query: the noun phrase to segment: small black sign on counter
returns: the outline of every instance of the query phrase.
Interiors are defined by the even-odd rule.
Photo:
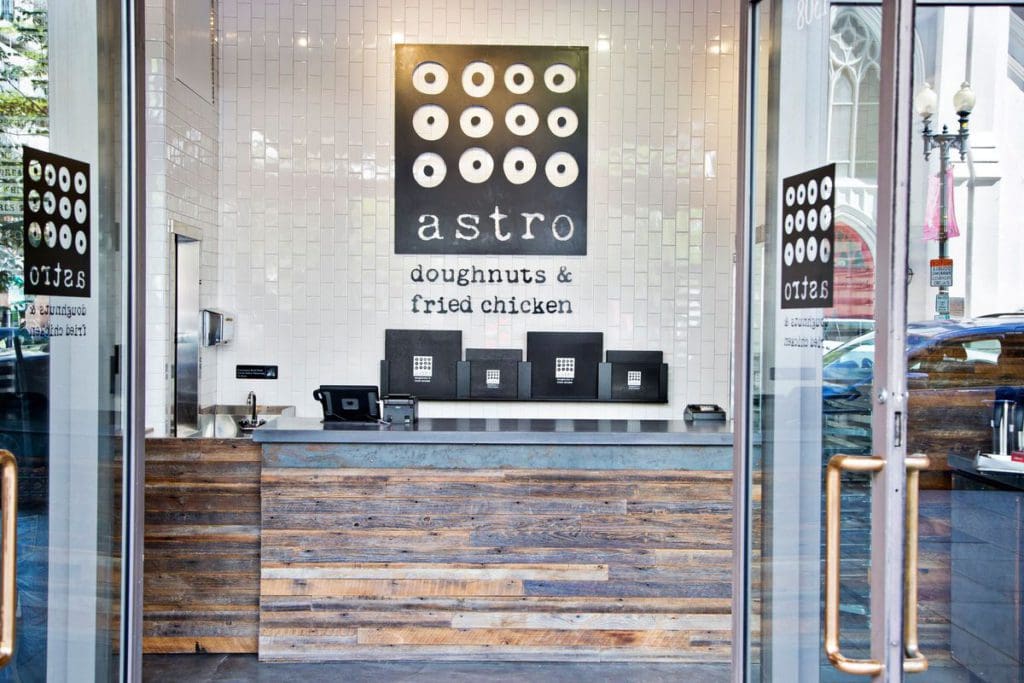
[[[258,379],[275,380],[279,377],[277,365],[236,365],[236,379]]]

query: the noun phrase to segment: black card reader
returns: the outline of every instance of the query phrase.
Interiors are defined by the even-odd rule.
[[[684,410],[684,420],[689,421],[726,421],[726,413],[721,407],[716,404],[688,404]]]

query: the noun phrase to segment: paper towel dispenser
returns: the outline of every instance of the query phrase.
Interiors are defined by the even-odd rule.
[[[235,314],[217,309],[203,309],[202,314],[202,337],[204,346],[220,345],[229,343],[234,340],[235,326]]]

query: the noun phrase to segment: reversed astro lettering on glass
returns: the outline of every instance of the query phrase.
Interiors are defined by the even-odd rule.
[[[87,163],[25,146],[23,150],[23,183],[24,290],[26,294],[67,296],[88,298],[90,294],[90,169]]]
[[[829,308],[833,305],[834,266],[833,249],[835,241],[834,215],[835,197],[835,163],[784,179],[780,249],[782,282],[781,309]]]
[[[439,45],[405,44],[396,46],[395,163],[395,252],[399,254],[585,255],[587,251],[587,116],[588,48],[582,47]]]

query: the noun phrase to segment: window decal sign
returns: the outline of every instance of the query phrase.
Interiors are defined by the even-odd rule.
[[[835,163],[784,179],[782,191],[781,256],[781,309],[830,308],[833,304],[834,274],[833,250],[835,242],[834,213],[835,199]]]
[[[400,254],[586,255],[587,247],[587,143],[588,49],[584,47],[441,45],[403,44],[395,46],[395,253]]]
[[[86,163],[25,146],[23,150],[23,184],[24,292],[28,294],[90,297],[90,216],[90,168]]]

